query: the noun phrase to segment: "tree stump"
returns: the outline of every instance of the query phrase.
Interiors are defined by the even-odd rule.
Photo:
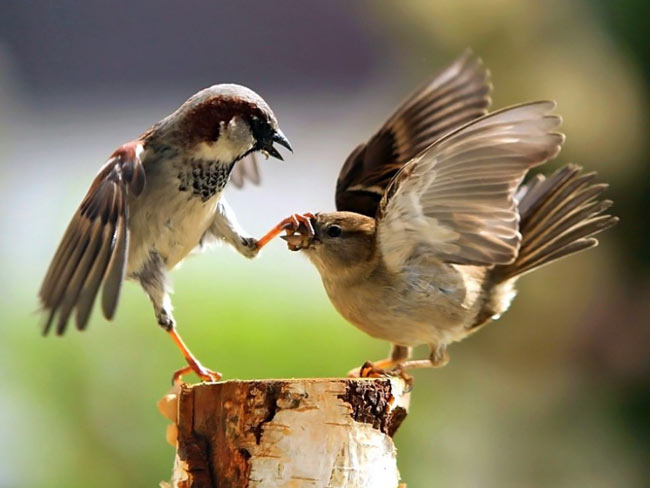
[[[409,398],[404,382],[398,378],[372,379],[303,379],[223,382],[181,386],[178,395],[169,395],[158,405],[178,426],[172,426],[168,438],[177,448],[172,480],[160,485],[177,488],[293,488],[308,487],[349,488],[398,488],[399,479],[393,435],[406,416]]]

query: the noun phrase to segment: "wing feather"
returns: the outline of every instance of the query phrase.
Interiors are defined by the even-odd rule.
[[[140,196],[145,186],[145,173],[140,156],[142,145],[135,141],[123,146],[116,151],[97,175],[86,196],[71,221],[57,250],[40,289],[39,296],[42,306],[48,313],[44,329],[46,334],[56,321],[56,334],[63,334],[72,313],[76,311],[76,324],[79,329],[85,329],[100,286],[104,283],[103,302],[104,315],[109,319],[113,316],[126,266],[128,234],[128,198]]]
[[[101,283],[107,269],[113,247],[113,240],[116,229],[114,224],[109,224],[104,226],[103,233],[101,237],[101,245],[96,258],[80,291],[76,311],[76,322],[78,327],[83,328],[87,325],[90,314]]]
[[[336,198],[337,209],[341,211],[351,211],[374,217],[383,193],[396,173],[411,159],[446,133],[485,114],[491,102],[489,95],[491,91],[488,72],[480,60],[468,50],[439,74],[410,95],[380,129],[368,142],[360,145],[352,152],[342,167],[337,181]]]
[[[126,268],[128,245],[129,240],[128,229],[125,216],[120,219],[115,238],[115,247],[108,266],[102,292],[102,309],[105,317],[109,320],[113,318],[117,305],[121,288],[125,273]]]
[[[565,256],[597,245],[598,241],[593,236],[618,222],[617,217],[604,213],[612,206],[612,200],[599,200],[607,185],[602,183],[595,183],[596,173],[581,174],[581,167],[574,165],[568,165],[559,169],[548,177],[538,174],[519,189],[517,196],[519,212],[521,216],[520,230],[522,234],[522,241],[516,261],[508,265],[494,267],[495,280],[502,281],[523,274]]]
[[[385,260],[390,267],[399,268],[411,254],[415,246],[429,245],[441,260],[449,263],[479,265],[507,264],[513,261],[517,254],[521,239],[515,193],[527,171],[556,156],[563,141],[563,135],[553,131],[561,124],[561,118],[550,113],[556,105],[552,102],[533,102],[498,111],[471,122],[443,137],[407,164],[396,176],[382,199],[378,215],[379,244]]]

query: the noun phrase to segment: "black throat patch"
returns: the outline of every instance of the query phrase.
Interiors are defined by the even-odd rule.
[[[179,184],[179,191],[189,191],[194,196],[200,197],[202,201],[207,201],[216,194],[222,191],[228,182],[234,163],[225,164],[218,161],[192,160],[186,163],[184,168],[180,170],[178,174]]]

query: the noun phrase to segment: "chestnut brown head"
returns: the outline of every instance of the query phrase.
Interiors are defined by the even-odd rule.
[[[161,122],[159,129],[167,134],[171,133],[178,144],[204,158],[235,161],[254,151],[259,151],[282,160],[282,156],[272,144],[277,143],[292,151],[291,145],[280,129],[276,118],[270,107],[257,93],[241,85],[229,84],[218,84],[200,91],[187,100],[179,109]]]

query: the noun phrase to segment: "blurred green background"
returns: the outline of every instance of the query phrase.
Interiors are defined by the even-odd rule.
[[[332,210],[335,177],[347,154],[381,124],[405,95],[470,45],[493,73],[495,108],[531,99],[556,98],[568,138],[561,156],[543,170],[577,161],[607,181],[622,223],[602,236],[601,246],[523,278],[513,308],[500,320],[450,350],[451,363],[441,370],[417,372],[410,416],[396,436],[401,474],[410,488],[458,486],[650,487],[650,287],[649,216],[650,3],[641,0],[605,1],[464,0],[360,2],[219,2],[158,0],[101,2],[8,0],[0,8],[0,205],[2,281],[0,299],[3,329],[0,350],[3,390],[0,396],[0,487],[78,487],[153,486],[170,475],[174,450],[164,442],[165,423],[154,404],[167,391],[171,372],[183,364],[180,354],[156,324],[147,298],[137,286],[127,283],[114,324],[96,314],[87,333],[70,332],[63,338],[41,338],[35,296],[48,262],[69,219],[107,154],[171,111],[198,89],[216,82],[241,82],[260,92],[273,107],[296,152],[285,163],[262,161],[264,185],[227,193],[244,227],[257,236],[291,211]],[[389,346],[366,336],[339,317],[328,302],[316,272],[301,256],[286,251],[279,240],[251,263],[222,247],[191,258],[173,273],[175,314],[184,338],[204,363],[231,378],[337,376],[368,359],[383,358]]]

